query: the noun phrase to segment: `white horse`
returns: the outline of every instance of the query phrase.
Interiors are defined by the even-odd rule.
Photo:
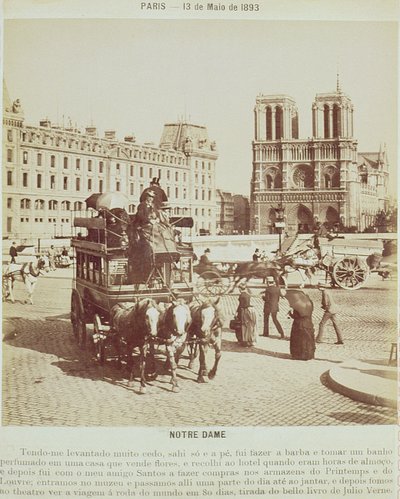
[[[28,298],[25,303],[33,304],[33,293],[39,276],[45,272],[49,272],[49,260],[47,256],[41,256],[34,261],[23,263],[24,264],[10,263],[3,271],[2,279],[3,297],[3,301],[9,297],[13,304],[15,301],[13,289],[15,280],[22,280],[24,283],[28,294]]]

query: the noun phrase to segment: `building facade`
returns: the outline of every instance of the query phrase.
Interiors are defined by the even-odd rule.
[[[353,131],[353,106],[349,97],[341,91],[338,82],[336,92],[317,94],[312,105],[312,138],[299,139],[299,119],[295,101],[287,95],[258,95],[254,111],[253,169],[251,185],[250,214],[251,230],[262,234],[275,232],[276,208],[283,208],[286,230],[290,233],[311,231],[316,222],[335,224],[361,231],[365,229],[376,214],[387,207],[388,165],[385,151],[374,153],[358,153]]]
[[[216,192],[217,204],[217,234],[227,234],[225,235],[233,234],[234,230],[234,201],[232,193],[223,191],[218,188]]]
[[[246,196],[236,194],[233,196],[234,206],[234,234],[249,234],[250,228],[250,211],[249,198]]]
[[[173,215],[192,216],[194,220],[194,234],[201,229],[209,230],[212,235],[216,233],[216,213],[215,180],[216,162],[218,155],[215,142],[209,140],[206,127],[182,122],[165,125],[159,145],[136,143],[134,136],[127,136],[122,140],[118,140],[114,131],[106,131],[104,137],[99,137],[95,126],[87,127],[83,132],[72,126],[56,126],[46,119],[37,126],[26,125],[20,100],[11,101],[3,83],[3,235],[20,241],[71,235],[71,225],[74,212],[85,209],[85,199],[95,192],[118,191],[127,195],[131,203],[129,209],[133,213],[143,190],[154,176],[160,178],[160,184],[167,193]]]

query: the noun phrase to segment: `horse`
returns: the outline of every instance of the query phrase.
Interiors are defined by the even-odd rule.
[[[380,277],[382,277],[382,280],[389,279],[391,278],[392,272],[396,266],[391,262],[385,262],[384,257],[376,253],[372,253],[366,258],[366,262],[370,270],[377,272]]]
[[[216,374],[219,361],[221,357],[222,331],[223,320],[220,308],[218,306],[219,298],[215,301],[208,300],[200,304],[193,302],[190,305],[192,322],[189,328],[189,355],[190,359],[188,368],[192,368],[197,352],[197,344],[199,347],[199,370],[197,380],[200,383],[206,383],[208,379],[213,379]],[[206,363],[206,357],[208,346],[213,346],[215,353],[215,358],[213,367],[208,373]]]
[[[128,357],[127,366],[130,372],[129,377],[128,386],[132,386],[134,374],[133,355],[134,348],[139,348],[140,354],[139,360],[140,382],[140,393],[146,393],[146,367],[147,357],[150,356],[150,361],[147,366],[154,372],[154,341],[157,336],[157,330],[160,313],[158,306],[154,300],[145,298],[135,303],[120,303],[111,308],[110,315],[110,324],[112,331],[116,333],[116,344],[119,355],[121,339],[126,342],[126,349]]]
[[[281,277],[286,286],[288,274],[294,272],[298,272],[302,280],[300,288],[304,288],[307,277],[310,285],[312,282],[312,277],[315,272],[315,270],[319,265],[319,260],[315,251],[313,249],[289,256],[281,256],[276,262],[282,270],[282,274]]]
[[[179,392],[177,376],[177,367],[179,359],[185,347],[187,338],[187,331],[191,321],[191,315],[189,307],[182,298],[178,298],[168,307],[161,313],[158,325],[158,339],[165,343],[166,348],[167,360],[166,364],[171,368],[171,376],[172,392]]]
[[[253,278],[259,278],[266,280],[267,277],[272,276],[277,286],[279,286],[283,271],[282,266],[275,261],[270,260],[266,261],[253,262],[255,261],[238,263],[235,269],[233,282],[228,292],[232,292],[243,278],[246,283]]]
[[[28,293],[28,298],[25,302],[33,305],[33,293],[39,276],[46,272],[48,272],[50,268],[48,257],[43,255],[39,257],[34,261],[23,263],[24,264],[10,263],[3,271],[2,280],[3,296],[3,300],[7,299],[9,296],[12,303],[15,303],[14,292],[14,282],[18,279],[22,280]]]

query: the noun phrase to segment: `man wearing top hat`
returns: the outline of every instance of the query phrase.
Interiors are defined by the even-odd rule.
[[[260,259],[260,252],[258,248],[257,247],[252,257],[253,262],[258,262]]]
[[[284,339],[285,337],[283,329],[277,317],[277,314],[279,310],[280,288],[276,284],[272,276],[267,276],[267,286],[263,294],[264,306],[264,323],[263,336],[269,336],[269,317],[271,316],[274,324],[280,335],[281,339]]]
[[[140,202],[145,200],[148,193],[150,192],[154,193],[154,209],[159,210],[163,207],[161,206],[169,200],[164,190],[160,187],[158,178],[154,177],[150,182],[150,186],[143,191],[140,197]]]

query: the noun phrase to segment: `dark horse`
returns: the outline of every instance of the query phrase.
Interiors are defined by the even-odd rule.
[[[179,392],[177,376],[177,365],[180,357],[185,347],[187,338],[187,331],[191,321],[191,315],[189,307],[183,299],[178,299],[161,313],[158,324],[158,340],[166,344],[167,364],[171,369],[171,376],[172,392]]]
[[[235,270],[233,283],[231,287],[228,292],[232,292],[241,280],[245,279],[246,283],[253,278],[260,278],[265,279],[270,276],[272,276],[277,286],[279,286],[281,277],[283,272],[282,266],[278,263],[274,261],[267,261],[255,262],[245,262],[237,264],[237,266]]]
[[[222,330],[223,321],[220,308],[218,306],[219,299],[214,302],[209,300],[201,304],[192,302],[190,306],[192,321],[189,331],[189,355],[190,357],[189,368],[192,368],[194,360],[197,354],[197,344],[199,348],[199,369],[197,381],[201,383],[207,382],[207,378],[212,379],[215,377],[219,361],[221,356]],[[208,346],[212,346],[215,351],[215,359],[213,368],[208,373],[206,363],[206,357]]]
[[[146,389],[146,378],[145,373],[147,357],[150,353],[151,361],[148,366],[154,370],[154,344],[153,342],[157,335],[157,328],[160,312],[155,301],[151,299],[143,299],[134,304],[130,303],[121,303],[116,305],[111,309],[110,318],[111,329],[116,333],[117,340],[116,344],[119,353],[122,339],[126,344],[126,349],[128,358],[127,365],[130,372],[129,381],[128,383],[131,387],[134,375],[133,362],[133,352],[135,348],[139,348],[140,352],[140,393],[145,393]]]

